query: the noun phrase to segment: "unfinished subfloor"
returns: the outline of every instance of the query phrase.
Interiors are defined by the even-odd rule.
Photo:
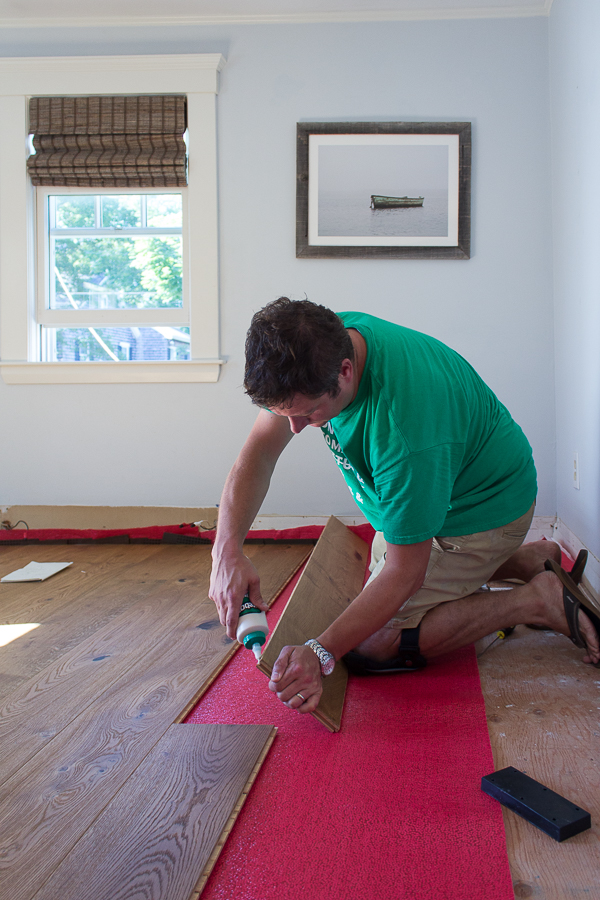
[[[562,635],[530,629],[520,624],[510,636],[491,645],[495,634],[476,643],[490,737],[496,769],[512,766],[526,773],[591,813],[592,829],[559,844],[509,810],[503,810],[509,858],[516,898],[533,898],[537,900],[568,900],[576,898],[600,899],[600,669],[582,663],[583,652]]]
[[[95,696],[101,693],[87,674],[91,661],[100,671],[119,638],[110,693],[118,701],[124,683],[132,684],[135,703],[144,692],[153,697],[140,712],[140,734],[165,702],[165,721],[179,722],[198,697],[198,679],[190,676],[185,658],[168,660],[168,633],[179,617],[173,600],[197,595],[199,605],[206,601],[207,547],[182,546],[56,545],[0,546],[0,576],[31,561],[75,561],[71,568],[39,585],[0,585],[0,623],[40,625],[0,648],[0,697],[4,727],[7,710],[17,724],[21,715],[23,734],[11,728],[0,742],[0,794],[9,781],[29,792],[34,782],[19,777],[36,768],[35,759],[42,761],[56,733],[77,732],[77,714],[86,719],[80,737],[84,741],[87,726],[107,713]],[[592,812],[592,829],[560,845],[509,811],[504,813],[508,851],[517,898],[531,897],[539,900],[600,899],[600,844],[597,824],[600,817],[600,670],[582,664],[582,653],[562,636],[518,627],[512,635],[488,648],[479,663],[496,770],[512,764]],[[264,572],[264,592],[273,594],[289,577],[309,548],[275,545],[252,545],[250,552]],[[214,668],[218,670],[225,648],[218,627],[214,630],[214,609],[203,625],[187,626],[186,641],[204,640]],[[132,679],[134,658],[143,659],[146,672],[154,656],[169,699]],[[24,877],[10,897],[30,898],[38,891],[41,883],[30,875],[33,869],[26,833],[21,834]],[[153,642],[142,655],[135,648],[136,622],[153,629]],[[22,696],[35,681],[35,691],[28,693],[31,715],[23,715]],[[62,837],[54,831],[49,836],[48,853],[54,853]],[[493,636],[477,643],[480,655]],[[44,671],[53,673],[50,679],[35,679]],[[13,797],[17,819],[21,798]],[[62,699],[49,702],[57,689]],[[210,681],[210,665],[201,677]],[[30,879],[32,891],[23,890]]]

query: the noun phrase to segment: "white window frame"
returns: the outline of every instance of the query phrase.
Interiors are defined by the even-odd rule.
[[[216,115],[217,76],[225,61],[221,54],[187,54],[183,55],[18,58],[0,59],[0,120],[4,125],[0,146],[0,370],[6,383],[82,383],[217,382],[223,362],[219,350],[219,313]],[[26,171],[29,98],[33,96],[68,96],[164,94],[187,94],[189,141],[189,185],[181,190],[187,194],[188,215],[184,220],[184,247],[193,248],[193,252],[184,252],[184,280],[189,301],[190,361],[134,362],[38,362],[40,324],[35,310],[39,279],[44,278],[43,263],[36,251],[36,192]]]
[[[171,188],[110,188],[52,187],[42,186],[35,189],[37,232],[37,267],[39,274],[37,281],[37,323],[49,327],[59,328],[127,326],[188,325],[190,320],[189,287],[187,279],[189,253],[186,238],[185,227],[188,217],[187,187]],[[50,308],[49,297],[53,277],[49,267],[50,261],[48,202],[49,196],[86,195],[100,196],[156,194],[176,193],[182,196],[183,248],[182,261],[183,275],[182,296],[182,307],[161,308],[102,310],[62,310]],[[108,230],[111,236],[123,234],[122,230]],[[136,236],[138,229],[132,229],[132,236]]]

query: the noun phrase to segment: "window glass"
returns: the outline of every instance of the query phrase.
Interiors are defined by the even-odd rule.
[[[117,228],[130,227],[137,227],[141,225],[141,197],[134,195],[124,195],[122,196],[103,196],[100,198],[101,202],[101,223],[102,227],[113,227]]]
[[[182,196],[179,194],[151,194],[147,196],[147,225],[150,227],[182,227]]]
[[[48,196],[49,248],[49,266],[48,309],[145,309],[183,306],[182,195],[167,193],[163,194],[89,195],[52,195]]]
[[[80,237],[56,238],[52,241],[50,258],[51,270],[54,276],[50,296],[50,309],[136,309],[174,307],[182,307],[182,240],[180,236],[132,238],[134,237]]]
[[[78,195],[56,197],[54,206],[55,216],[51,217],[56,219],[54,225],[57,229],[70,228],[79,228],[83,227],[88,228],[95,226],[95,207],[94,196]]]
[[[122,327],[41,328],[45,361],[87,361],[132,360],[145,361],[186,360],[190,359],[190,339],[188,327],[161,326],[151,327]]]

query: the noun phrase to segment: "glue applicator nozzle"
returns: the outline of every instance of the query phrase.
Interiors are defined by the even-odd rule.
[[[259,662],[261,657],[262,645],[258,642],[253,644],[252,649],[253,652],[257,661],[258,662]]]

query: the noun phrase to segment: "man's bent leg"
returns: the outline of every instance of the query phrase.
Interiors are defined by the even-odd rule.
[[[469,644],[511,623],[531,622],[569,636],[569,630],[564,608],[562,586],[557,576],[552,572],[544,571],[525,584],[506,591],[494,592],[492,603],[488,592],[481,593],[440,605],[426,614],[421,623],[420,643],[421,651],[426,658],[431,658]],[[586,613],[579,611],[579,628],[588,647],[584,661],[597,663],[600,659],[600,638]]]
[[[434,539],[427,571],[422,587],[401,607],[396,615],[381,629],[361,643],[356,649],[360,654],[382,661],[396,657],[402,631],[416,628],[429,611],[441,604],[446,605],[458,599],[468,597],[480,588],[518,549],[527,535],[533,515],[533,505],[528,512],[513,522],[499,528],[476,534]],[[372,570],[370,581],[378,575],[385,563],[385,558],[377,558],[385,543],[376,539],[371,566]],[[514,623],[505,621],[501,627]],[[543,566],[540,561],[540,572]]]
[[[504,563],[495,571],[490,580],[510,580],[517,579],[525,583],[530,581],[544,570],[545,559],[552,559],[560,564],[561,560],[561,552],[560,547],[555,541],[541,540],[540,541],[524,544]]]

